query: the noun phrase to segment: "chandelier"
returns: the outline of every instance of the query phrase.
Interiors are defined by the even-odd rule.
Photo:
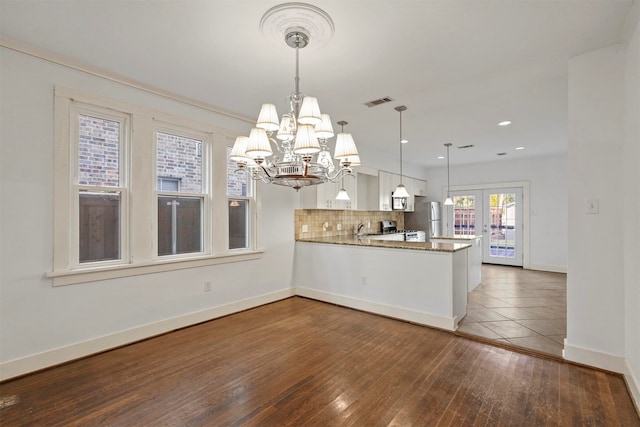
[[[295,81],[294,92],[287,97],[288,111],[280,117],[274,104],[267,103],[262,105],[258,118],[248,137],[237,136],[229,159],[236,161],[240,170],[244,170],[252,179],[267,183],[291,187],[297,190],[305,186],[321,184],[328,181],[337,182],[345,176],[352,173],[352,167],[360,164],[359,154],[352,135],[344,132],[345,120],[337,123],[343,127],[337,135],[333,158],[339,161],[339,166],[334,165],[328,146],[328,140],[334,136],[330,115],[321,113],[317,98],[303,95],[299,89],[299,50],[307,46],[310,39],[310,33],[304,26],[312,14],[334,26],[327,14],[314,6],[300,3],[291,3],[277,6],[266,12],[262,19],[261,26],[272,19],[283,25],[278,13],[291,19],[291,12],[301,10],[304,16],[301,22],[290,22],[291,25],[284,30],[284,41],[290,47],[295,49]]]

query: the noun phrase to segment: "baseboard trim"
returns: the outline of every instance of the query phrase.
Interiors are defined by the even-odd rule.
[[[636,410],[640,416],[640,382],[629,365],[628,360],[625,359],[625,370],[624,375],[626,384],[636,408]]]
[[[41,353],[0,363],[0,381],[2,381],[50,367],[111,349],[175,330],[273,302],[288,298],[295,295],[292,288],[282,290],[191,313],[141,326],[74,344],[54,349]]]
[[[627,369],[626,360],[624,357],[601,352],[573,345],[568,342],[565,337],[564,343],[563,358],[569,361],[598,368],[609,371],[624,374]]]
[[[537,264],[532,265],[530,264],[527,269],[531,270],[542,271],[550,272],[563,273],[567,274],[567,270],[566,266],[562,266],[540,265],[535,265]]]
[[[295,287],[295,295],[338,305],[402,320],[446,330],[451,331],[456,331],[458,319],[445,317],[399,307],[346,296],[317,290],[304,287]]]

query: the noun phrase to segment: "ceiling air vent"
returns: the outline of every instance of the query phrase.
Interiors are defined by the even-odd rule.
[[[473,143],[468,145],[459,146],[456,148],[461,149],[466,149],[474,147]]]
[[[383,98],[382,98],[371,101],[364,103],[365,106],[370,107],[378,106],[379,105],[393,101],[393,99],[389,97],[385,97]]]
[[[496,154],[499,156],[503,156],[507,154],[506,152],[500,152]]]

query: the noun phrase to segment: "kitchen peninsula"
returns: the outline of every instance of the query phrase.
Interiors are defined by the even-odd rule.
[[[466,315],[468,268],[467,252],[470,245],[464,244],[394,241],[381,241],[372,236],[339,235],[335,236],[309,237],[297,233],[294,263],[294,280],[297,295],[448,330],[455,330],[460,320]]]

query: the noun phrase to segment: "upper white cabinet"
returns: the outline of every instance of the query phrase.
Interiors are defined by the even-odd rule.
[[[344,187],[351,200],[336,200],[336,196],[343,185],[341,179],[337,183],[329,182],[323,184],[305,187],[300,190],[302,194],[302,205],[303,209],[325,209],[348,210],[355,210],[357,206],[357,186],[356,181],[357,179],[355,173],[344,177]]]
[[[384,171],[379,171],[379,209],[385,211],[392,210],[391,195],[400,182],[400,175]],[[427,194],[427,182],[424,180],[403,176],[402,181],[411,197],[407,198],[407,203],[405,211],[413,211],[414,203],[414,196],[423,196]]]
[[[379,171],[379,210],[386,211],[392,210],[391,197],[392,193],[400,182],[400,176],[396,174],[388,172],[383,171]]]

